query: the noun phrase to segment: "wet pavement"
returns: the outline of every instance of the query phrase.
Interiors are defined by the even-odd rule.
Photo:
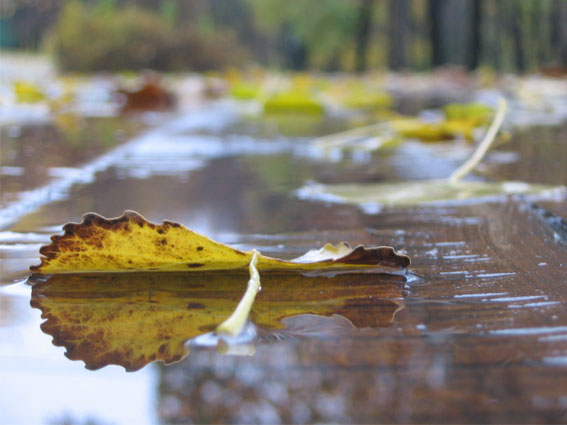
[[[289,121],[243,119],[239,107],[223,101],[166,121],[100,156],[98,151],[88,160],[63,164],[67,172],[53,177],[45,187],[30,183],[31,194],[12,198],[3,193],[20,193],[22,186],[1,190],[8,206],[2,210],[3,228],[0,232],[0,376],[9,393],[5,392],[0,402],[4,423],[64,423],[65,419],[92,423],[563,423],[567,421],[567,246],[565,236],[566,199],[534,205],[519,197],[505,197],[498,202],[383,209],[373,215],[363,212],[357,206],[301,200],[295,194],[306,182],[389,182],[447,176],[467,154],[467,149],[448,144],[409,142],[392,151],[329,161],[309,149],[308,138],[348,127],[348,121],[338,116],[308,122],[294,133]],[[183,343],[201,333],[209,332],[221,317],[226,317],[244,289],[246,276],[95,278],[93,280],[50,278],[35,283],[33,290],[26,284],[28,266],[38,263],[38,248],[67,221],[79,221],[90,210],[112,218],[131,208],[155,222],[165,219],[181,222],[193,230],[245,250],[258,247],[265,254],[291,259],[322,243],[348,241],[351,245],[391,245],[412,257],[411,274],[405,279],[378,275],[342,275],[340,278],[266,275],[251,315],[259,333],[238,356]],[[40,328],[42,311],[86,311],[108,318],[113,308],[133,304],[139,316],[131,321],[117,321],[116,331],[125,342],[153,320],[163,326],[161,317],[172,319],[169,348],[160,350],[159,335],[148,345],[125,344],[137,348],[120,362],[115,357],[93,364],[60,333],[52,346],[53,327]],[[533,128],[515,132],[512,140],[489,154],[480,171],[484,178],[564,185],[567,182],[566,126]],[[87,341],[98,342],[95,327],[84,318],[75,323],[85,330]],[[155,362],[143,367],[151,358],[178,362],[166,366]],[[34,400],[34,410],[22,408],[22,400]],[[96,371],[84,370],[116,363],[138,372],[111,365]],[[26,164],[16,161],[5,166],[26,168]],[[135,362],[143,352],[146,363]]]

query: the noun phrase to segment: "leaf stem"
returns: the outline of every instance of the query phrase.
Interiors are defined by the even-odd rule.
[[[473,170],[482,160],[492,145],[501,126],[507,110],[507,101],[502,97],[500,97],[496,114],[492,123],[478,147],[470,158],[457,169],[451,175],[448,179],[449,183],[456,183]]]
[[[382,127],[384,127],[384,123],[380,122],[381,123],[376,123],[365,126],[352,129],[320,137],[313,140],[314,143],[329,144],[334,144],[339,145],[347,143],[352,139],[372,136],[376,131]]]
[[[256,250],[253,250],[253,255],[249,267],[250,278],[248,282],[247,288],[245,293],[238,305],[229,318],[224,321],[217,327],[216,332],[220,334],[226,334],[232,336],[236,336],[240,334],[244,328],[250,311],[256,296],[260,289],[260,276],[256,266],[257,266],[260,253]]]

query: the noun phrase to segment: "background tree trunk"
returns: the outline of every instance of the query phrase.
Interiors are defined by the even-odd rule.
[[[552,57],[551,62],[555,65],[567,67],[567,1],[563,0],[554,0],[551,10],[552,10],[551,23],[551,47]]]
[[[359,72],[365,71],[367,67],[367,61],[366,57],[368,44],[371,31],[373,7],[373,0],[362,0],[358,12],[356,39],[356,62],[355,69]]]
[[[480,65],[481,49],[482,19],[482,8],[483,0],[470,0],[471,5],[470,18],[471,24],[469,34],[469,41],[467,51],[467,58],[466,65],[469,70],[475,70]]]
[[[438,67],[446,64],[446,58],[444,53],[443,38],[443,8],[446,0],[429,0],[428,9],[428,15],[430,23],[431,62],[431,67]]]
[[[515,67],[518,72],[525,72],[526,68],[526,60],[524,48],[522,29],[523,15],[521,8],[522,6],[521,2],[512,1],[514,2],[508,3],[510,20],[510,27],[514,47]]]
[[[389,39],[389,55],[388,60],[390,69],[395,70],[400,70],[407,66],[407,39],[409,34],[408,29],[409,19],[408,0],[390,0],[389,3],[388,17],[389,21],[388,25]]]

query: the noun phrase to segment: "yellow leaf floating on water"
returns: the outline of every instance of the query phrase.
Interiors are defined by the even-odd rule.
[[[468,199],[482,200],[501,199],[506,199],[506,195],[531,195],[541,200],[563,198],[566,193],[566,188],[562,186],[539,185],[513,181],[495,182],[466,182],[460,180],[477,166],[491,147],[504,119],[507,107],[506,101],[501,97],[494,119],[482,140],[469,159],[453,172],[447,180],[429,180],[410,182],[324,185],[312,183],[298,190],[297,195],[303,199],[333,201],[331,202],[357,204],[367,211],[374,212],[383,206],[411,206],[462,201]],[[352,130],[343,134],[357,135],[362,131],[372,130],[378,126],[369,126],[365,128]],[[459,113],[463,115],[472,113],[470,108],[458,109],[453,114]],[[327,143],[337,143],[337,135],[327,137]],[[476,106],[472,110],[478,115],[480,107]]]
[[[46,100],[47,98],[44,92],[41,87],[33,83],[27,82],[19,81],[14,83],[14,91],[17,103],[38,103]]]
[[[508,195],[521,195],[532,196],[536,199],[543,200],[561,199],[567,193],[565,187],[557,186],[532,184],[511,181],[501,182],[461,181],[453,182],[446,180],[426,180],[413,182],[343,184],[327,185],[312,183],[298,190],[298,195],[301,199],[312,200],[322,200],[340,203],[359,205],[370,211],[375,211],[380,207],[408,207],[422,205],[430,205],[457,202],[468,200],[505,200]]]
[[[109,219],[93,213],[86,214],[81,223],[69,223],[63,226],[64,234],[52,236],[52,244],[41,247],[40,252],[43,256],[40,265],[31,267],[31,272],[45,274],[98,272],[157,271],[196,271],[245,269],[250,263],[254,252],[245,252],[214,241],[175,222],[164,221],[161,225],[149,222],[135,211],[126,211],[121,217]],[[289,261],[268,257],[260,254],[258,260],[258,270],[285,270],[318,271],[365,270],[398,274],[403,274],[410,263],[409,257],[399,254],[391,247],[351,247],[344,242],[337,247],[328,244],[316,255],[311,254],[309,262],[305,262],[303,257]]]
[[[234,98],[240,100],[251,100],[256,98],[261,92],[261,88],[259,85],[245,82],[235,82],[231,87],[230,91],[230,95]]]
[[[350,108],[356,109],[373,110],[378,110],[392,107],[393,101],[392,96],[385,92],[369,91],[361,88],[359,89],[348,93],[347,97],[343,101],[344,105]]]
[[[391,125],[395,132],[404,138],[413,139],[418,139],[422,141],[431,141],[429,142],[453,140],[458,137],[463,137],[469,140],[473,140],[473,136],[474,130],[482,124],[474,120],[460,119],[447,119],[439,122],[431,123],[426,122],[419,118],[405,118],[391,121]]]
[[[494,112],[493,108],[485,104],[474,102],[470,103],[452,103],[445,105],[442,109],[447,120],[462,120],[471,121],[478,125],[482,125],[490,122],[492,115],[493,117]]]
[[[300,114],[306,114],[321,115],[325,112],[323,104],[316,99],[308,92],[295,90],[296,91],[280,92],[276,93],[267,99],[264,105],[264,112],[267,114],[287,113]]]

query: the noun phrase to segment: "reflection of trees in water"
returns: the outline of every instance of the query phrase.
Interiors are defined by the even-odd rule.
[[[445,370],[450,364],[443,354],[433,355],[424,341],[416,341],[413,347],[392,340],[380,341],[377,334],[369,341],[357,340],[354,334],[340,340],[304,342],[300,345],[286,342],[260,348],[254,358],[224,357],[208,352],[195,352],[184,362],[167,367],[160,367],[160,377],[158,409],[160,420],[165,423],[347,423],[382,420],[387,421],[404,421],[413,417],[412,401],[422,395],[422,390],[441,385],[445,378]],[[397,365],[412,364],[410,368]]]
[[[209,352],[194,352],[181,363],[160,367],[158,413],[161,423],[185,423],[429,423],[434,422],[455,423],[464,421],[472,423],[537,422],[538,418],[552,423],[562,409],[558,389],[551,392],[549,382],[557,382],[557,369],[549,368],[530,371],[523,360],[535,353],[521,355],[537,346],[532,340],[519,345],[516,338],[500,339],[490,343],[481,335],[440,333],[412,336],[406,333],[403,337],[393,328],[367,331],[362,338],[359,329],[336,338],[304,341],[298,344],[288,341],[260,347],[254,357],[231,357]],[[534,407],[534,394],[549,394],[545,405]]]
[[[244,159],[232,158],[213,159],[200,169],[185,171],[173,176],[156,174],[143,179],[128,176],[128,170],[120,169],[120,164],[99,174],[95,182],[76,191],[72,199],[55,204],[47,211],[43,211],[42,219],[55,223],[74,220],[86,211],[95,211],[109,217],[120,215],[126,209],[137,210],[156,222],[165,219],[181,222],[196,231],[217,238],[224,233],[249,234],[259,232],[268,233],[303,231],[321,228],[329,229],[346,227],[355,228],[359,225],[362,215],[356,208],[349,206],[325,206],[292,198],[282,192],[281,187],[295,189],[310,175],[312,164],[305,161],[290,168],[290,155],[277,157],[259,156]],[[366,241],[349,239],[353,243],[366,243]],[[143,163],[139,168],[142,172],[148,169]],[[322,172],[331,173],[326,166],[321,168]],[[179,164],[183,162],[184,157],[180,156]],[[305,251],[314,247],[308,245]],[[342,240],[332,238],[328,241]]]
[[[2,153],[1,166],[16,167],[23,167],[22,174],[7,177],[2,175],[2,185],[0,185],[0,202],[10,201],[10,195],[44,185],[51,176],[49,169],[55,167],[70,167],[85,162],[124,141],[138,131],[141,124],[116,117],[83,118],[76,116],[80,123],[76,128],[69,129],[56,122],[52,124],[26,124],[21,126],[5,127],[0,130],[0,149]]]
[[[500,147],[492,153],[494,159],[483,165],[483,172],[495,180],[514,179],[520,181],[539,183],[548,183],[567,182],[567,144],[557,142],[561,140],[567,140],[567,125],[556,127],[534,127],[520,131],[514,133],[511,142]],[[506,155],[514,155],[518,152],[516,161],[507,160]],[[498,161],[498,155],[502,155],[502,159]]]

